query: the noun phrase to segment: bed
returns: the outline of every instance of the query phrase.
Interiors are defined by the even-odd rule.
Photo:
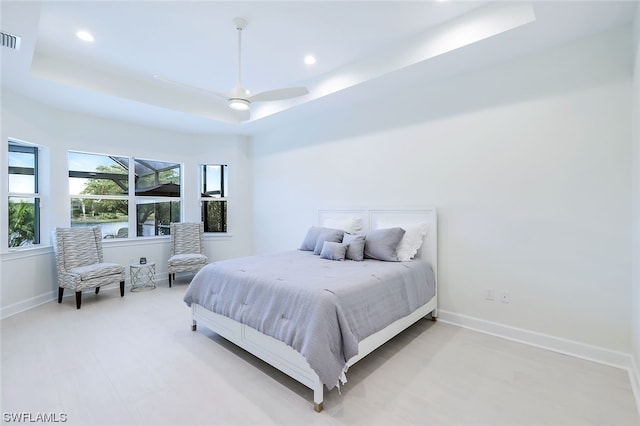
[[[278,369],[313,390],[314,410],[322,411],[324,387],[331,389],[346,381],[346,369],[420,319],[430,314],[433,320],[437,317],[437,215],[434,207],[408,210],[369,210],[335,209],[319,210],[318,227],[310,227],[302,247],[314,230],[343,229],[351,233],[366,233],[374,242],[374,235],[401,228],[405,243],[412,229],[419,227],[421,234],[411,233],[422,244],[409,261],[407,253],[400,256],[404,261],[393,262],[369,259],[336,261],[327,253],[328,242],[319,250],[325,238],[313,238],[321,241],[314,251],[296,250],[211,263],[195,275],[185,294],[184,300],[192,309],[192,330],[196,330],[199,323]],[[348,247],[335,242],[331,248]]]

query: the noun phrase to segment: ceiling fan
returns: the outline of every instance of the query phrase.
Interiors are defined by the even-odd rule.
[[[157,79],[165,82],[208,93],[226,99],[230,108],[235,110],[244,111],[249,111],[251,103],[282,100],[293,98],[305,95],[309,93],[307,87],[292,87],[270,90],[251,95],[249,91],[242,86],[241,73],[242,69],[241,64],[242,31],[247,27],[248,23],[246,19],[238,17],[233,20],[238,32],[238,76],[237,85],[232,89],[230,93],[223,93],[210,90],[166,79],[157,75],[153,76]]]

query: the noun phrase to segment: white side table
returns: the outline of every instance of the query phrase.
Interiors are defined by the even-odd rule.
[[[155,274],[155,262],[149,262],[145,264],[135,263],[129,264],[130,268],[131,286],[130,291],[138,291],[142,290],[155,289],[156,285]]]

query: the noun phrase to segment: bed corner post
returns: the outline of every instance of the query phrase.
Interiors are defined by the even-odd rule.
[[[313,388],[314,396],[314,411],[319,412],[323,411],[323,384],[318,377],[315,387]]]
[[[197,323],[195,319],[196,315],[196,305],[194,302],[191,307],[192,313],[192,325],[191,327],[192,331],[196,331],[197,329]]]

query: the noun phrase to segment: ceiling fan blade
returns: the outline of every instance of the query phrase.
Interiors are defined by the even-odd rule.
[[[191,90],[216,96],[228,100],[232,95],[214,91],[196,86],[191,85],[177,81],[167,79],[158,75],[154,75],[155,79],[166,83],[184,88]]]
[[[306,87],[291,87],[265,91],[252,96],[249,95],[249,91],[242,87],[242,64],[241,60],[242,56],[242,32],[248,23],[245,18],[235,18],[234,21],[238,34],[238,81],[236,87],[229,93],[222,93],[180,82],[168,79],[158,75],[154,75],[155,79],[168,84],[184,88],[189,90],[212,95],[227,101],[228,107],[236,112],[236,116],[242,121],[246,121],[250,119],[250,113],[249,111],[251,102],[275,101],[288,99],[307,95],[309,92]]]
[[[288,88],[284,88],[266,91],[257,94],[249,97],[249,102],[275,101],[293,98],[305,95],[309,93],[308,89],[305,87],[292,87]]]
[[[240,121],[246,121],[250,120],[251,116],[250,110],[241,110],[243,111],[234,110],[233,113]]]

